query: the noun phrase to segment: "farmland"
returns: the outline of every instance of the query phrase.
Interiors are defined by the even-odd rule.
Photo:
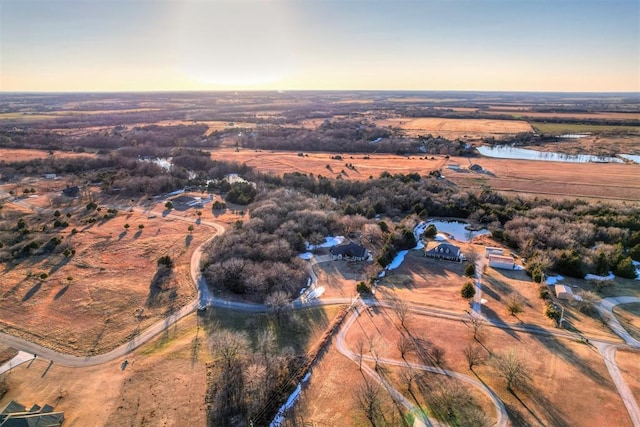
[[[525,132],[531,132],[532,128],[527,122],[512,120],[470,119],[421,118],[417,119],[400,117],[376,121],[377,126],[390,127],[397,127],[401,129],[405,135],[415,137],[421,135],[431,134],[443,137],[449,139],[463,138],[468,139],[479,139],[483,137],[509,135]]]
[[[267,424],[302,379],[307,377],[300,400],[287,415],[286,425],[364,425],[369,421],[359,393],[378,376],[389,388],[373,389],[380,397],[380,416],[393,426],[424,414],[458,425],[524,425],[631,425],[633,417],[609,363],[617,363],[624,381],[637,395],[637,351],[611,330],[595,308],[602,298],[640,295],[629,266],[640,251],[637,216],[640,199],[640,167],[633,163],[566,163],[481,157],[476,146],[506,144],[565,153],[640,154],[635,99],[604,94],[565,94],[337,92],[214,92],[129,95],[120,94],[19,96],[0,94],[0,313],[0,355],[0,363],[11,359],[20,349],[39,356],[0,376],[8,391],[0,401],[54,403],[72,425]],[[452,262],[425,257],[419,244],[436,248],[443,236],[416,237],[417,224],[435,218],[463,220],[487,233],[470,242],[449,239],[468,259]],[[368,261],[332,261],[329,248],[311,249],[306,243],[322,243],[328,236],[341,237],[372,252]],[[511,352],[534,374],[510,390],[498,366]],[[564,283],[589,301],[560,301],[538,275],[564,275]],[[615,306],[612,314],[632,336],[638,337],[638,302]],[[512,270],[488,269],[484,246],[502,246],[518,267]],[[465,402],[453,416],[438,408],[438,399],[453,390]],[[461,296],[461,286],[475,283],[467,269],[475,270],[478,294],[468,300]],[[470,345],[481,353],[477,364],[470,367],[463,350]],[[603,282],[583,279],[586,274],[611,272],[616,276]],[[563,133],[590,133],[583,138],[558,138]],[[392,269],[389,262],[406,249],[406,256]]]

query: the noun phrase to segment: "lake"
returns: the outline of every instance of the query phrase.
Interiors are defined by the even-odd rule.
[[[543,152],[534,150],[512,147],[514,146],[481,146],[476,148],[480,154],[487,157],[526,160],[566,162],[579,163],[588,163],[593,162],[602,163],[602,162],[623,163],[622,159],[616,157],[600,156],[581,154],[576,155],[553,152]]]

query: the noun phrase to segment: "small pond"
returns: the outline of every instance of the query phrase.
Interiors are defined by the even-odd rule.
[[[468,242],[478,235],[489,234],[490,232],[484,228],[476,231],[468,230],[469,224],[464,222],[458,221],[432,220],[427,222],[427,226],[430,224],[434,224],[439,233],[445,233],[457,241]]]

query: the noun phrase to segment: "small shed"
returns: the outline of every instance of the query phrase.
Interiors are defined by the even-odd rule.
[[[489,255],[489,266],[493,268],[499,269],[503,269],[514,270],[515,266],[513,258],[499,255]]]
[[[565,285],[555,285],[555,293],[557,298],[561,300],[569,300],[573,299],[573,294],[572,290],[569,286]]]

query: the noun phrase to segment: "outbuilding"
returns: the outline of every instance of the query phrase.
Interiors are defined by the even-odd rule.
[[[503,269],[512,270],[515,268],[514,260],[513,258],[499,255],[489,255],[489,266],[493,268],[499,269]]]
[[[573,294],[572,290],[569,286],[565,285],[555,285],[555,293],[557,298],[561,300],[569,300],[573,299]]]
[[[486,247],[485,248],[485,257],[489,257],[491,255],[503,255],[503,249],[498,247],[492,247],[488,246]]]

